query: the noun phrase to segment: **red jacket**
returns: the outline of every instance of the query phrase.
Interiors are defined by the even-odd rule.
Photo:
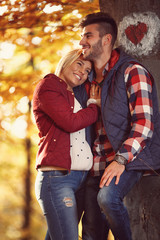
[[[36,162],[36,167],[42,166],[57,166],[65,168],[69,170],[71,165],[70,150],[70,133],[77,131],[90,125],[96,121],[98,116],[98,110],[96,104],[91,104],[86,108],[81,110],[76,113],[73,113],[74,103],[74,93],[67,90],[67,86],[65,82],[53,74],[48,74],[44,79],[40,81],[36,88],[34,92],[33,99],[33,111],[38,129],[39,129],[39,136],[41,137],[45,136],[45,137],[39,148],[37,155]]]

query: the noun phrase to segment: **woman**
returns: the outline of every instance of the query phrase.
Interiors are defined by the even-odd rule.
[[[84,60],[82,54],[81,50],[73,50],[64,57],[61,60],[56,71],[56,75],[52,74],[48,74],[36,87],[33,98],[33,111],[39,131],[39,135],[43,140],[40,145],[36,161],[36,167],[38,171],[36,182],[36,196],[46,218],[50,237],[53,240],[78,240],[78,221],[75,197],[76,192],[84,181],[92,165],[93,158],[89,144],[91,140],[87,126],[91,125],[97,120],[98,112],[95,99],[100,98],[97,90],[93,96],[93,98],[88,100],[88,107],[82,109],[86,104],[87,96],[84,91],[84,84],[92,67],[91,62]],[[79,101],[74,97],[73,87],[78,99]],[[87,129],[87,141],[85,137],[85,127]]]

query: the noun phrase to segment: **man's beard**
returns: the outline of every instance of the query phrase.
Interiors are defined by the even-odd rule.
[[[98,58],[96,57],[99,57],[102,53],[103,52],[102,47],[102,42],[100,38],[98,41],[98,42],[93,45],[92,46],[91,52],[86,56],[84,56],[84,59],[87,60],[93,60]]]

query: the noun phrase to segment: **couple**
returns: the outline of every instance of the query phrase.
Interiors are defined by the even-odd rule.
[[[138,61],[132,58],[119,49],[113,49],[117,34],[117,26],[113,18],[106,13],[98,12],[86,16],[81,22],[82,36],[80,43],[83,53],[79,50],[74,50],[67,54],[60,62],[55,74],[48,74],[36,87],[33,98],[33,110],[38,128],[40,137],[44,137],[37,155],[37,161],[36,196],[47,220],[48,232],[46,239],[57,240],[78,240],[78,224],[82,211],[84,211],[82,220],[83,232],[83,240],[106,240],[108,228],[110,228],[116,240],[132,240],[128,214],[123,202],[125,196],[140,179],[146,169],[160,169],[160,116],[158,110],[158,103],[155,84],[152,76]],[[89,81],[85,82],[88,77]],[[89,80],[92,84],[91,88]]]

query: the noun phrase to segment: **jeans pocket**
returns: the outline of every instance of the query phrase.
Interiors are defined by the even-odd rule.
[[[52,178],[57,178],[61,177],[66,176],[70,173],[69,172],[68,170],[54,170],[49,172],[49,177]]]

